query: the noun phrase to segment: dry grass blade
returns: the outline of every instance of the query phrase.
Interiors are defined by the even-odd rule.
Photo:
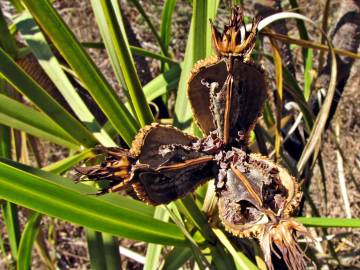
[[[270,39],[272,46],[273,54],[274,58],[276,83],[276,100],[275,98],[276,106],[276,119],[275,142],[275,161],[279,160],[280,156],[281,146],[281,117],[283,104],[283,84],[282,65],[282,61],[279,46],[278,48],[277,42],[270,38]]]
[[[328,46],[321,44],[315,42],[298,39],[291,38],[287,36],[278,33],[274,33],[266,31],[263,31],[262,34],[287,43],[296,44],[302,47],[309,48],[318,49],[322,51],[329,51],[329,46]],[[333,48],[336,54],[337,54],[353,58],[360,59],[360,54],[345,50],[334,48]]]
[[[335,52],[328,37],[326,35],[327,42],[329,47],[331,59],[331,75],[326,97],[324,101],[320,111],[315,121],[307,143],[304,149],[297,165],[297,168],[300,174],[303,170],[308,160],[315,150],[314,158],[316,158],[319,148],[315,149],[320,142],[322,133],[325,127],[328,116],[336,88],[337,67],[336,60]],[[316,23],[312,20],[300,14],[289,12],[282,12],[270,16],[262,20],[259,24],[259,30],[260,30],[277,20],[286,19],[290,18],[302,20],[310,23],[316,27],[325,35],[322,30],[318,28]]]
[[[329,14],[330,0],[326,0],[326,1],[323,13],[322,25],[322,29],[326,34],[328,27],[328,20]],[[322,69],[324,62],[324,51],[320,51],[320,53],[318,59],[318,66],[317,68],[318,72]],[[325,41],[325,36],[323,35],[321,35],[321,40],[320,42],[322,45]]]
[[[119,249],[120,254],[133,260],[143,265],[145,262],[145,257],[142,255],[129,249],[125,247],[120,246]]]
[[[336,88],[337,67],[336,60],[335,52],[328,37],[326,36],[328,47],[330,51],[331,61],[331,75],[326,97],[323,103],[320,111],[314,123],[307,143],[305,146],[301,156],[297,165],[297,170],[299,171],[300,175],[304,169],[307,162],[314,152],[314,160],[316,159],[319,149],[319,147],[316,148],[319,144],[321,140],[321,136],[325,126],[335,92]],[[262,20],[259,24],[258,29],[261,30],[272,23],[279,20],[292,18],[305,21],[310,23],[318,29],[325,35],[326,35],[317,25],[314,21],[300,14],[295,13],[291,12],[282,12],[270,16]]]
[[[340,190],[343,201],[345,213],[347,218],[352,218],[350,203],[348,194],[346,186],[346,181],[344,169],[344,161],[341,154],[339,149],[337,149],[336,152],[337,159],[337,163],[338,177]],[[341,145],[340,144],[340,126],[339,121],[337,118],[335,125],[335,133],[337,144]]]

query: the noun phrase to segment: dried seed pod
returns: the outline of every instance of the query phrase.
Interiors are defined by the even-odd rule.
[[[226,25],[221,35],[212,24],[212,38],[217,55],[198,62],[195,66],[188,82],[188,94],[196,122],[207,137],[200,140],[170,126],[153,124],[142,129],[136,137],[130,150],[112,148],[104,150],[107,157],[103,164],[79,170],[89,179],[109,180],[109,188],[102,193],[118,191],[123,189],[137,198],[151,204],[166,204],[188,194],[205,181],[216,176],[216,191],[219,198],[218,205],[220,218],[226,229],[237,237],[258,237],[267,263],[272,270],[271,253],[280,254],[290,269],[305,269],[307,258],[296,242],[295,233],[309,235],[304,227],[289,216],[297,209],[301,194],[299,186],[295,180],[285,169],[264,157],[246,152],[248,135],[253,128],[260,113],[266,97],[266,83],[263,69],[252,62],[250,56],[255,44],[258,20],[254,20],[250,32],[240,30],[244,26],[241,9],[235,6],[229,25]]]
[[[218,57],[214,56],[204,60],[199,60],[195,65],[191,72],[190,78],[188,82],[188,97],[191,104],[194,117],[194,119],[204,134],[208,135],[212,131],[216,129],[216,128],[210,108],[210,90],[212,86],[218,88],[224,84],[227,76],[227,72],[226,65],[225,61],[219,61]],[[214,85],[207,84],[212,82]]]
[[[245,31],[245,35],[241,37],[241,29],[244,25],[243,23],[241,9],[235,7],[229,25],[225,26],[223,35],[220,35],[212,24],[213,33],[212,37],[215,49],[218,55],[217,57],[211,57],[205,60],[200,60],[193,68],[188,84],[188,95],[192,108],[195,120],[204,133],[208,134],[215,129],[218,135],[225,143],[234,146],[239,146],[246,143],[249,132],[252,130],[257,119],[260,114],[263,104],[266,98],[266,86],[264,73],[262,68],[251,61],[250,56],[255,43],[258,20],[254,21],[250,32]]]
[[[264,253],[266,262],[269,268],[273,269],[271,258],[271,252],[274,251],[273,244],[277,247],[285,262],[290,269],[306,269],[306,262],[307,258],[296,242],[295,232],[308,236],[307,230],[299,223],[289,217],[298,206],[301,196],[300,188],[296,181],[285,169],[266,158],[255,154],[248,154],[236,148],[221,161],[230,165],[222,170],[226,172],[226,178],[223,171],[220,178],[222,184],[217,183],[217,193],[219,197],[218,205],[220,218],[228,231],[237,236],[242,237],[253,237],[258,238]]]
[[[199,185],[214,175],[213,168],[213,156],[193,150],[192,145],[197,139],[180,131],[170,126],[166,126],[157,124],[153,124],[141,130],[134,140],[131,149],[127,150],[119,148],[101,148],[106,157],[105,161],[98,165],[90,167],[80,167],[76,169],[89,180],[105,180],[109,181],[109,187],[100,193],[114,192],[124,190],[131,194],[136,194],[137,198],[147,203],[154,204],[163,204],[168,203],[191,192]]]

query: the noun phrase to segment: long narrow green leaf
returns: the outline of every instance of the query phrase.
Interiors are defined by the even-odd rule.
[[[145,21],[148,25],[150,29],[158,43],[159,43],[162,54],[166,56],[169,56],[167,52],[167,50],[163,42],[162,41],[160,36],[155,27],[152,23],[150,19],[147,15],[141,4],[138,0],[130,0],[135,6],[143,17]]]
[[[51,176],[51,174],[38,175],[21,170],[21,166],[17,167],[16,163],[0,159],[0,168],[1,172],[0,179],[0,196],[8,200],[45,214],[61,218],[77,224],[91,228],[91,229],[143,241],[163,244],[176,245],[184,245],[184,237],[180,230],[174,225],[162,222],[136,212],[130,210],[121,205],[116,206],[94,196],[84,196],[84,191],[86,187],[89,193],[95,191],[92,187],[80,184],[77,185],[69,183],[66,185],[52,181],[44,176]],[[54,175],[54,179],[61,177]]]
[[[38,224],[41,219],[42,215],[39,213],[34,212],[28,221],[26,225],[20,241],[18,259],[18,265],[19,269],[29,269],[31,262],[32,249],[37,233],[38,235],[39,228]],[[63,173],[76,164],[77,164],[82,160],[89,157],[93,154],[91,150],[86,150],[78,154],[64,159],[42,168],[43,170],[54,173],[59,174]],[[22,168],[26,167],[24,164]],[[26,168],[31,168],[30,166]]]
[[[0,46],[8,53],[14,57],[17,53],[17,46],[15,38],[11,35],[8,29],[8,27],[2,12],[1,7],[0,9]]]
[[[299,33],[302,40],[309,40],[309,39],[306,27],[303,20],[297,20],[296,22]],[[300,14],[299,6],[297,2],[297,0],[289,0],[290,3],[293,10],[294,10]],[[304,63],[305,67],[306,67],[308,57],[310,52],[304,48],[303,49],[302,51]]]
[[[3,217],[9,241],[12,256],[14,260],[17,260],[19,250],[18,252],[21,233],[20,230],[20,225],[18,215],[18,209],[16,205],[12,203],[7,201],[8,202],[4,202],[1,206]]]
[[[28,220],[25,226],[24,230],[22,234],[20,243],[19,248],[18,262],[17,266],[17,270],[26,270],[30,269],[32,260],[32,251],[34,242],[39,232],[40,227],[39,225],[42,217],[43,216],[39,213],[34,212]]]
[[[312,76],[311,74],[313,63],[313,50],[311,49],[307,49],[306,57],[305,61],[304,76],[304,96],[306,101],[308,101],[310,97],[311,93]]]
[[[37,83],[22,70],[0,47],[0,75],[18,91],[25,95],[38,107],[57,123],[57,124],[77,141],[87,147],[93,146],[97,142],[91,133],[77,120],[68,112],[55,100]]]
[[[166,50],[167,52],[170,44],[171,33],[171,29],[172,15],[174,11],[176,3],[176,0],[166,0],[163,7],[161,22],[160,29],[160,37],[163,43]]]
[[[12,154],[11,145],[11,131],[7,126],[1,125],[0,126],[0,156],[6,158],[11,159],[11,152]],[[4,106],[4,102],[1,101],[1,97],[3,97],[7,98],[6,96],[7,92],[5,89],[5,82],[1,77],[0,79],[0,104],[2,104],[2,106],[0,106],[0,111],[3,106]]]
[[[88,149],[74,155],[72,155],[66,158],[42,168],[42,170],[43,170],[57,174],[59,174],[63,173],[81,161],[85,159],[87,159],[94,156],[95,154],[89,149]]]
[[[115,75],[118,82],[122,87],[123,91],[131,105],[131,111],[134,116],[135,111],[133,107],[131,101],[128,90],[125,80],[121,65],[119,61],[119,57],[117,54],[115,43],[112,37],[112,33],[109,29],[109,26],[100,3],[100,1],[96,0],[91,1],[92,8],[96,19],[96,22],[99,28],[102,39],[104,43],[101,42],[102,48],[106,50],[108,55]],[[119,7],[119,3],[113,0],[114,9],[117,20],[112,23],[118,23],[122,32],[125,33],[125,28],[123,24],[122,17]],[[125,34],[124,39],[126,46],[129,46],[129,43]],[[84,45],[84,43],[81,44]]]
[[[121,269],[121,261],[119,249],[119,242],[117,238],[110,235],[106,233],[102,233],[104,249],[103,252],[105,256],[106,266],[107,266],[107,270],[116,270]]]
[[[276,100],[276,118],[275,141],[275,160],[278,160],[280,156],[281,148],[281,120],[282,116],[283,98],[283,78],[282,61],[281,57],[280,50],[275,40],[270,39],[272,46],[273,53],[274,59],[275,70]]]
[[[194,10],[184,57],[185,58],[182,68],[182,72],[180,78],[175,107],[175,115],[174,124],[182,129],[189,128],[191,124],[191,111],[189,102],[186,94],[187,88],[187,82],[190,75],[190,72],[195,62],[200,59],[204,58],[212,53],[209,47],[211,43],[211,35],[207,32],[209,31],[209,19],[213,19],[216,14],[215,10],[217,9],[217,5],[219,1],[209,1],[209,2],[198,0],[193,1]],[[208,33],[208,34],[204,35],[204,33]]]
[[[175,247],[168,255],[165,260],[165,262],[163,268],[165,270],[177,270],[179,269],[192,257],[192,253],[190,248],[179,247]]]
[[[167,63],[172,64],[179,64],[179,62],[171,58],[164,56],[163,55],[148,51],[148,50],[138,47],[134,46],[130,46],[130,49],[133,54],[137,55],[151,58],[160,60]]]
[[[11,253],[13,257],[14,260],[17,260],[18,253],[18,249],[20,238],[20,227],[19,223],[18,216],[17,206],[14,204],[10,202],[5,202],[2,206],[2,212],[7,234],[8,234],[10,247],[11,249]]]
[[[61,168],[61,173],[78,163],[77,160],[72,157],[68,157],[62,161],[58,161],[58,162],[40,169],[35,168],[19,163],[9,160],[2,160],[0,161],[17,168],[25,172],[36,175],[47,180],[52,182],[57,185],[60,185],[68,189],[85,194],[93,194],[97,191],[89,185],[81,184],[75,184],[71,181],[65,178],[49,172],[51,169],[55,169],[55,171]],[[110,193],[105,195],[96,197],[98,199],[114,205],[115,206],[120,206],[127,209],[152,218],[154,211],[154,207],[145,204],[139,201],[129,198],[131,197],[120,196],[114,193]]]
[[[314,217],[308,218],[310,217],[297,217],[296,219],[300,222],[306,226],[313,227],[324,227],[331,228],[329,227],[356,228],[360,228],[360,219],[337,218],[330,218]]]
[[[197,234],[194,238],[187,230],[180,214],[179,209],[178,211],[179,206],[183,208],[181,204],[177,206],[173,203],[169,204],[171,205],[166,205],[165,207],[168,211],[170,215],[171,218],[174,222],[181,230],[185,236],[188,241],[189,246],[192,252],[194,258],[196,262],[199,269],[205,269],[206,267],[210,267],[209,261],[208,260],[202,253],[200,248],[198,244],[204,241],[204,239],[201,234]]]
[[[3,202],[5,203],[0,203],[2,208],[3,218],[5,224],[10,246],[13,259],[16,260],[18,252],[18,246],[20,238],[20,227],[19,223],[17,206],[10,202]],[[12,158],[11,135],[11,129],[6,126],[0,124],[0,157],[10,159]],[[0,93],[6,94],[7,92],[5,89],[5,81],[0,78]],[[4,94],[0,94],[2,96]],[[1,100],[0,104],[2,104]]]
[[[174,65],[167,71],[166,72],[159,75],[143,87],[146,98],[148,102],[153,100],[158,97],[164,94],[169,90],[171,90],[175,88],[179,81],[180,71],[181,73],[182,67],[183,66],[178,65]]]
[[[209,22],[209,19],[214,20],[214,17],[215,19],[217,13],[220,0],[207,0],[207,14],[206,33],[206,43],[205,41],[206,49],[206,57],[207,57],[213,54],[213,48],[211,40],[212,39],[211,37],[212,33],[211,26],[208,22]]]
[[[171,58],[162,55],[157,53],[152,52],[148,50],[135,46],[130,45],[129,47],[132,54],[147,57],[154,59],[160,60],[167,63],[172,64],[179,64],[179,62]],[[105,49],[105,47],[104,43],[100,42],[82,42],[81,44],[86,48]]]
[[[0,93],[0,123],[23,131],[38,137],[43,138],[61,145],[75,149],[79,149],[79,145],[66,133],[55,123],[46,115],[27,106],[4,95]]]
[[[218,238],[228,250],[234,259],[235,262],[237,266],[237,269],[246,270],[257,270],[258,268],[241,252],[236,251],[235,249],[224,233],[219,229],[213,229],[214,233],[216,234]]]
[[[149,244],[147,248],[145,262],[143,270],[148,270],[157,269],[159,268],[160,258],[162,247],[162,245],[150,244]],[[157,207],[154,213],[154,218],[167,222],[169,218],[169,212],[165,209],[160,206],[158,207]]]
[[[111,0],[92,0],[93,9],[96,9],[96,13],[101,12],[100,16],[103,16],[106,20],[107,31],[110,33],[110,39],[105,41],[106,48],[111,43],[113,52],[114,52],[122,72],[125,84],[129,92],[134,109],[141,126],[148,124],[154,121],[154,119],[149,106],[144,95],[139,78],[137,74],[128,44],[125,33],[121,31],[120,25],[117,22],[116,15],[112,5]]]
[[[207,12],[207,1],[197,0],[193,1],[193,12],[194,32],[193,40],[192,44],[193,56],[193,64],[197,61],[206,57],[206,51],[207,43],[206,36],[204,36],[204,33],[206,33],[207,27],[208,23],[209,24]]]
[[[183,211],[186,216],[199,230],[202,234],[209,242],[214,243],[216,242],[216,237],[207,221],[207,219],[198,207],[195,202],[191,197],[192,196],[186,196],[186,197],[180,200],[176,201],[176,205],[178,205]]]
[[[149,102],[158,97],[177,87],[181,70],[181,65],[175,65],[165,72],[159,75],[143,87],[144,92],[147,100]],[[109,136],[116,136],[115,131],[110,122],[107,122],[104,126],[105,131],[111,135]],[[130,108],[130,104],[126,103],[125,105]]]
[[[102,234],[99,232],[86,228],[86,236],[88,248],[89,255],[90,259],[91,269],[96,270],[107,270],[105,257],[104,250]]]
[[[101,127],[84,102],[80,97],[78,93],[62,69],[58,61],[52,52],[44,36],[28,11],[24,11],[16,20],[17,29],[21,32],[23,37],[31,49],[33,53],[38,60],[45,73],[47,74],[69,105],[73,111],[82,122],[93,134],[98,141],[105,146],[115,146],[115,144],[109,135],[101,129]]]
[[[170,43],[171,33],[172,17],[175,9],[176,1],[177,0],[166,0],[163,6],[161,22],[160,27],[160,37],[168,54],[170,55],[169,51],[169,47]],[[162,74],[165,71],[169,69],[169,65],[164,61],[162,61],[161,64],[161,70]],[[166,104],[169,95],[165,95],[161,98],[163,98],[163,102]]]
[[[106,115],[126,143],[130,145],[133,137],[137,132],[139,127],[135,120],[121,102],[113,90],[87,54],[82,46],[77,40],[73,34],[63,21],[59,15],[47,0],[39,0],[35,1],[25,0],[23,2],[39,24],[45,31],[56,47],[72,68],[76,73],[86,87],[89,92]]]
[[[21,0],[10,0],[10,1],[17,11],[18,12],[20,12],[24,10],[24,8],[21,3]]]

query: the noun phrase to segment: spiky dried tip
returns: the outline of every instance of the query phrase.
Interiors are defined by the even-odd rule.
[[[243,18],[243,13],[242,9],[238,6],[234,6],[232,11],[232,15],[230,19],[229,24],[224,27],[222,34],[216,29],[211,20],[210,20],[212,32],[212,40],[216,51],[218,55],[227,56],[231,55],[236,56],[243,56],[244,59],[249,59],[250,56],[255,45],[256,36],[257,32],[257,27],[259,22],[259,18],[254,18],[252,22],[252,26],[250,31],[246,31],[246,27]],[[240,29],[244,28],[243,33]]]
[[[110,192],[114,192],[126,189],[131,178],[132,162],[132,158],[128,150],[120,148],[111,148],[99,147],[94,151],[97,151],[103,155],[105,155],[105,160],[99,164],[93,166],[81,167],[79,166],[74,169],[81,175],[79,179],[81,181],[108,181],[109,187],[96,193],[99,195]]]
[[[263,252],[266,264],[270,270],[274,270],[271,257],[271,253],[273,253],[278,257],[283,259],[289,269],[300,270],[306,270],[310,264],[314,265],[310,259],[306,255],[299,245],[296,239],[300,235],[313,240],[313,239],[305,227],[294,219],[290,218],[281,220],[276,224],[269,224],[263,228],[262,232],[259,236],[260,245]]]

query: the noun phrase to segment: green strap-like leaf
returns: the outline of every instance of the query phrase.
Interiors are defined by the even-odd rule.
[[[79,145],[53,121],[49,117],[43,113],[35,110],[25,105],[2,94],[0,94],[0,123],[18,129],[35,136],[46,139],[55,143],[74,149],[79,149]]]
[[[160,31],[160,37],[163,43],[166,50],[168,51],[169,46],[171,37],[171,29],[172,15],[175,9],[176,1],[177,0],[166,0],[163,7],[161,22]]]
[[[99,0],[91,0],[92,9],[94,13],[96,20],[103,42],[100,43],[101,47],[100,48],[106,49],[108,55],[115,75],[118,82],[122,87],[124,95],[126,96],[128,100],[131,105],[131,111],[134,116],[135,111],[133,107],[131,101],[128,90],[119,60],[119,56],[118,56],[116,51],[115,42],[112,37],[111,31],[109,29],[109,25],[104,14],[103,9]],[[118,23],[120,27],[121,31],[125,32],[123,23],[119,7],[119,4],[115,1],[116,6],[114,6],[114,10],[116,15],[116,21],[112,23]],[[126,35],[125,34],[124,39],[126,46],[130,46],[129,45]],[[84,43],[81,44],[86,47]]]
[[[170,270],[177,270],[181,268],[192,256],[192,253],[190,248],[179,247],[175,247],[167,256],[164,264],[163,269]]]
[[[164,73],[159,75],[143,87],[146,98],[148,102],[153,100],[158,97],[164,94],[169,90],[175,89],[175,88],[179,81],[179,77],[181,72],[182,66],[178,65],[173,65],[169,70]]]
[[[88,149],[74,155],[72,155],[66,158],[53,163],[47,166],[41,169],[55,174],[61,174],[68,170],[72,167],[80,162],[85,159],[87,159],[94,156],[95,154],[89,149]]]
[[[18,249],[19,242],[21,233],[20,230],[20,226],[18,216],[18,210],[16,205],[10,202],[6,201],[7,202],[0,203],[2,210],[2,215],[5,225],[9,241],[12,256],[15,261],[17,259]],[[11,159],[12,155],[12,150],[11,129],[4,125],[0,125],[0,157]],[[6,85],[5,81],[0,78],[0,93],[5,93],[0,96],[4,96],[8,93],[5,89]],[[0,110],[3,104],[0,100]]]
[[[147,100],[149,102],[173,89],[177,87],[181,70],[182,65],[175,65],[166,72],[159,75],[143,87],[144,92]],[[104,125],[104,129],[112,136],[116,135],[115,131],[110,122],[108,122]],[[126,103],[125,105],[130,108],[130,104]]]
[[[258,268],[248,259],[244,253],[237,251],[236,250],[224,233],[219,229],[213,229],[214,233],[216,234],[218,238],[228,250],[232,256],[236,265],[237,269],[246,270],[257,270]]]
[[[0,176],[0,196],[8,200],[31,209],[53,216],[100,231],[137,240],[156,243],[174,245],[185,245],[184,237],[180,230],[173,224],[162,222],[128,209],[121,205],[115,205],[99,199],[95,196],[86,195],[84,190],[88,190],[87,194],[94,192],[94,188],[86,185],[68,183],[66,186],[61,183],[56,183],[44,175],[38,175],[21,170],[21,166],[17,167],[17,163],[0,159],[0,171],[2,172]],[[54,175],[55,179],[60,177]],[[50,173],[45,174],[50,177]]]
[[[112,88],[99,71],[82,46],[77,40],[74,35],[51,5],[49,1],[45,0],[39,0],[35,1],[29,0],[24,0],[23,2],[29,10],[41,27],[44,30],[65,59],[76,73],[89,92],[111,122],[114,127],[128,145],[130,145],[133,138],[139,128],[138,124],[121,102]]]
[[[142,89],[140,81],[136,71],[135,67],[124,31],[121,31],[120,25],[118,23],[116,14],[111,2],[111,0],[92,0],[92,4],[96,14],[98,14],[97,18],[102,17],[106,20],[106,24],[101,24],[102,28],[107,27],[102,32],[103,34],[106,30],[109,35],[106,34],[105,45],[112,54],[114,63],[116,61],[121,70],[126,87],[128,90],[131,98],[131,102],[134,107],[136,115],[142,127],[143,126],[154,121],[154,119]]]
[[[23,231],[20,242],[19,249],[18,261],[17,270],[26,270],[30,269],[32,260],[32,251],[34,242],[39,232],[40,227],[40,223],[42,216],[40,213],[34,212],[28,220]]]
[[[179,64],[179,62],[173,59],[162,55],[157,53],[152,52],[148,50],[135,46],[130,45],[129,47],[132,54],[142,56],[151,58],[163,61],[164,62],[171,64]],[[86,48],[105,49],[105,47],[104,43],[100,42],[82,42],[81,44]]]
[[[314,58],[312,49],[307,49],[305,64],[304,73],[304,97],[306,101],[308,101],[310,97],[311,93],[312,77],[311,73],[313,65],[313,58]]]
[[[135,6],[139,12],[143,17],[145,21],[148,25],[155,38],[158,42],[160,46],[161,51],[163,55],[168,56],[167,50],[163,42],[162,41],[160,36],[155,27],[152,23],[150,19],[147,15],[141,4],[138,0],[130,0]]]
[[[109,135],[103,130],[84,102],[80,97],[77,91],[68,78],[50,48],[45,37],[36,24],[31,15],[28,11],[24,11],[16,20],[17,29],[21,32],[23,37],[46,74],[47,74],[79,119],[93,134],[96,139],[103,145],[108,147],[116,145]]]
[[[88,249],[90,260],[91,269],[96,270],[103,270],[101,269],[107,270],[105,257],[104,250],[102,234],[99,232],[86,228],[85,232],[87,241]]]
[[[300,222],[306,226],[311,227],[324,227],[328,228],[332,227],[347,228],[360,228],[360,219],[337,218],[317,217],[297,217],[296,219]]]
[[[18,269],[29,269],[31,262],[31,258],[32,250],[35,239],[40,227],[38,225],[42,215],[39,213],[34,212],[28,221],[22,234],[20,244],[18,258]],[[54,173],[58,174],[62,173],[81,161],[82,160],[91,156],[94,155],[91,150],[86,150],[78,154],[61,160],[43,168],[42,169],[46,171]],[[29,167],[25,165],[17,166],[20,168],[34,170],[40,173],[40,170]],[[89,241],[88,233],[87,235],[87,240]],[[45,174],[46,176],[46,172],[42,172]],[[93,231],[88,229],[87,231]],[[92,252],[90,249],[90,253]],[[99,258],[99,256],[96,257]],[[90,257],[92,259],[94,258]]]
[[[15,204],[8,201],[1,205],[2,215],[3,213],[3,219],[5,224],[6,230],[8,237],[12,255],[14,260],[17,260],[18,253],[18,249],[20,238],[21,233],[20,230],[20,226],[18,218],[18,210],[16,204]]]
[[[18,50],[15,38],[10,34],[5,18],[1,9],[0,7],[0,46],[8,53],[14,57],[15,56],[16,56]]]
[[[117,270],[121,269],[121,259],[119,249],[119,242],[117,238],[111,235],[106,233],[102,233],[103,242],[104,250],[102,251],[105,256],[106,266],[107,266],[107,270]]]
[[[61,173],[67,170],[74,165],[78,164],[78,158],[69,157],[67,158],[45,167],[41,169],[34,168],[26,165],[9,160],[2,160],[2,162],[28,173],[37,175],[38,176],[52,182],[57,185],[60,185],[68,189],[85,194],[93,194],[97,191],[93,187],[83,184],[75,184],[70,180],[50,172],[49,171],[53,169],[57,170],[61,170]],[[131,197],[120,196],[114,193],[104,195],[95,197],[98,199],[114,205],[115,206],[120,206],[127,209],[152,218],[154,211],[154,207],[145,204],[139,201],[129,198]],[[85,153],[90,150],[84,150]],[[80,152],[79,155],[83,155]]]
[[[158,269],[160,265],[160,258],[162,247],[162,245],[153,244],[149,244],[147,247],[146,256],[145,262],[143,270],[147,270]],[[157,206],[154,213],[154,218],[167,222],[169,219],[169,212],[164,208],[160,206]]]
[[[98,143],[91,133],[77,120],[68,112],[37,83],[30,77],[11,59],[7,53],[0,48],[0,73],[8,83],[12,85],[15,89],[25,95],[39,108],[44,112],[65,131],[78,142],[86,147],[90,147]]]

